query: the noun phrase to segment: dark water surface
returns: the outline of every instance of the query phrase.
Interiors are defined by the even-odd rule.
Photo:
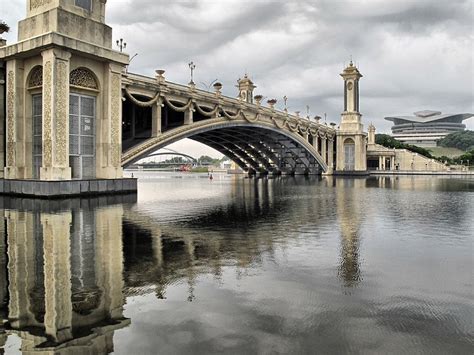
[[[217,174],[212,182],[202,175],[159,175],[141,173],[138,199],[130,196],[47,202],[3,198],[0,246],[0,332],[0,355],[43,351],[48,354],[206,354],[216,353],[259,354],[323,353],[393,354],[472,354],[474,343],[473,319],[474,221],[474,179],[430,177],[363,178],[359,179],[286,177],[274,179],[247,179]]]

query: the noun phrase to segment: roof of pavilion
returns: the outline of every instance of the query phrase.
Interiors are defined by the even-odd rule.
[[[385,117],[385,120],[396,122],[394,121],[399,120],[404,120],[409,122],[420,123],[426,123],[441,120],[448,118],[453,118],[458,119],[462,121],[469,118],[474,116],[474,114],[470,113],[447,114],[443,114],[439,111],[426,110],[420,111],[414,113],[415,116],[391,116]]]

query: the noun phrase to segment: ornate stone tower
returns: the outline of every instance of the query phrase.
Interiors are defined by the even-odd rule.
[[[359,80],[362,76],[357,68],[351,61],[348,67],[346,67],[341,75],[344,81],[344,111],[341,115],[341,121],[340,128],[337,133],[337,149],[336,174],[359,174],[367,171],[366,164],[366,140],[367,134],[363,132],[363,125],[361,122],[361,115],[359,111]]]
[[[239,90],[239,98],[244,101],[249,103],[253,103],[253,91],[256,87],[253,82],[249,79],[247,74],[245,74],[244,78],[238,80],[238,84],[237,86]]]
[[[27,0],[27,16],[18,25],[18,43],[0,48],[0,61],[6,62],[7,89],[6,120],[6,154],[5,179],[68,180],[102,178],[106,179],[122,177],[121,160],[121,83],[122,71],[128,63],[128,55],[112,50],[112,29],[104,23],[106,0]]]

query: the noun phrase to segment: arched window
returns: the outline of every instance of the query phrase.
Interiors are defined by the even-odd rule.
[[[32,135],[33,149],[32,153],[33,161],[33,178],[38,179],[40,176],[40,169],[42,165],[42,95],[41,91],[43,84],[43,66],[39,65],[33,67],[28,76],[27,84],[26,85],[28,90],[32,90],[30,93],[32,94],[31,99]]]
[[[349,171],[351,171],[355,169],[355,143],[353,139],[351,138],[346,138],[344,141],[344,170]]]
[[[94,74],[89,69],[85,68],[78,68],[71,71],[70,76],[70,86],[78,88],[95,90],[99,89],[97,81]]]
[[[28,89],[39,88],[41,88],[43,84],[43,69],[41,65],[38,65],[33,68],[30,72],[29,76],[28,85],[27,84]]]

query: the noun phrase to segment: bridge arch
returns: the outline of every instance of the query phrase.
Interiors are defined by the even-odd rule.
[[[250,172],[263,172],[297,174],[319,174],[327,171],[328,167],[321,155],[317,151],[303,136],[297,133],[275,127],[275,125],[261,121],[252,123],[245,120],[236,120],[224,121],[220,118],[213,118],[187,125],[171,130],[149,139],[126,150],[122,157],[122,166],[126,167],[143,158],[155,151],[182,139],[187,138],[200,142],[217,150],[231,159],[243,169]]]

